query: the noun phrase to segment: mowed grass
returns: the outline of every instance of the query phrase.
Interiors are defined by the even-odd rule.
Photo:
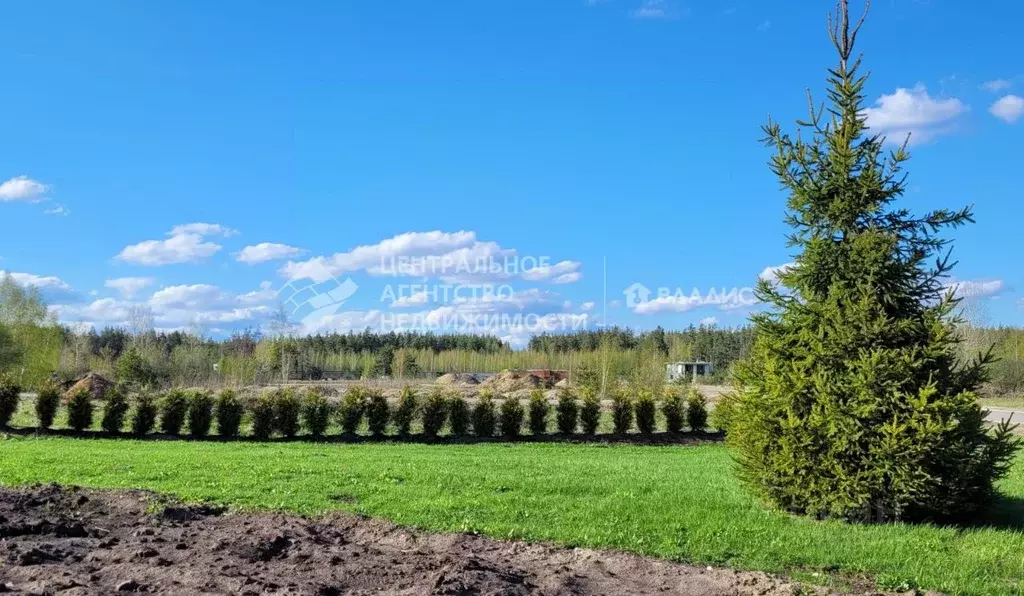
[[[792,517],[767,509],[750,496],[733,476],[729,451],[724,446],[657,447],[536,444],[427,445],[405,444],[320,445],[309,443],[209,443],[28,437],[0,440],[0,483],[11,485],[52,482],[93,487],[150,489],[194,501],[213,501],[241,509],[274,509],[316,516],[336,509],[362,513],[429,530],[477,532],[501,538],[540,540],[578,546],[618,549],[684,561],[781,572],[840,586],[854,575],[875,577],[883,587],[916,587],[968,594],[1003,594],[1024,592],[1024,457],[1001,487],[1010,497],[992,520],[996,527],[967,528],[899,525],[862,526]]]

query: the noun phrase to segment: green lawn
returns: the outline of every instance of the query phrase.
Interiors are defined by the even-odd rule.
[[[14,485],[47,481],[96,487],[136,487],[174,494],[188,500],[213,501],[244,509],[278,509],[313,515],[339,509],[364,513],[431,530],[482,532],[496,537],[552,541],[572,545],[621,549],[680,560],[783,572],[840,585],[848,576],[869,574],[891,588],[903,585],[960,593],[1020,593],[1024,588],[1024,457],[1002,488],[1013,497],[992,520],[1002,527],[967,529],[896,525],[860,526],[795,518],[763,508],[744,491],[730,471],[730,455],[723,446],[655,447],[540,444],[494,444],[459,446],[404,444],[322,445],[303,443],[200,443],[27,437],[0,441],[0,483]]]

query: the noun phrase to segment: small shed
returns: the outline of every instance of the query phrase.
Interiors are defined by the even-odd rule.
[[[666,365],[666,379],[671,382],[680,380],[695,379],[699,376],[704,376],[712,374],[713,370],[713,366],[710,362],[700,361],[694,361],[690,362],[671,362]]]

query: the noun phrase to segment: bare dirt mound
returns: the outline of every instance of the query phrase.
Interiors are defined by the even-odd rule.
[[[447,373],[437,378],[435,382],[441,385],[454,385],[458,384],[475,385],[479,384],[479,380],[474,375],[459,373]]]
[[[208,507],[180,505],[143,492],[105,492],[48,486],[22,489],[0,488],[0,593],[85,595],[123,593],[176,594],[303,594],[324,596],[337,594],[434,595],[632,595],[655,594],[700,595],[765,595],[822,593],[767,574],[687,566],[622,554],[516,543],[463,535],[438,535],[408,531],[383,522],[342,514],[316,519],[270,514],[226,514]]]
[[[65,390],[65,395],[69,396],[81,390],[87,391],[93,399],[101,399],[109,388],[114,386],[113,382],[96,373],[90,372],[68,384]]]
[[[505,370],[490,378],[481,383],[481,388],[488,389],[498,393],[508,393],[533,389],[546,386],[544,381],[538,376],[526,371],[519,371]]]

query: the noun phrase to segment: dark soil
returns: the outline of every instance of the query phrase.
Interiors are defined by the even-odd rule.
[[[278,514],[231,514],[209,507],[184,505],[144,492],[111,492],[47,486],[21,489],[0,488],[0,593],[81,595],[127,593],[171,594],[446,595],[630,595],[653,594],[700,595],[767,595],[820,593],[781,578],[759,573],[689,566],[618,553],[507,542],[473,536],[420,533],[375,520],[343,514],[314,519]]]

